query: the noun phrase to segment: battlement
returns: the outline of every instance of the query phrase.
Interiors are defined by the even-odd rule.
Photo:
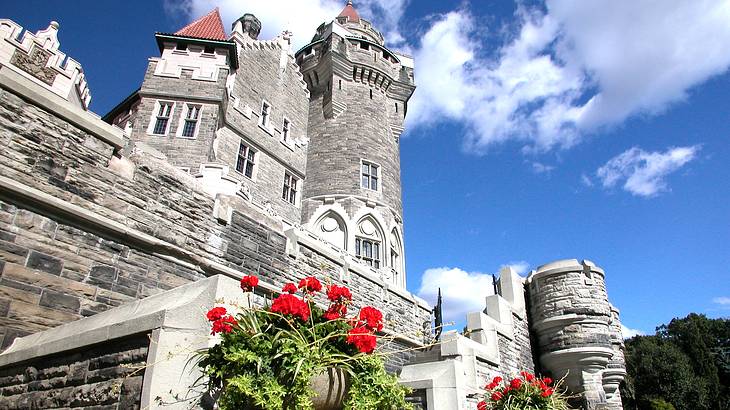
[[[60,45],[57,37],[59,26],[58,22],[52,21],[46,29],[31,33],[13,21],[6,19],[0,19],[0,65],[9,67],[47,89],[87,111],[91,98],[90,91],[81,65],[58,49]]]

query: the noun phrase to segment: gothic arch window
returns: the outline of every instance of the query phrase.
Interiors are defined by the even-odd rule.
[[[400,286],[404,286],[403,259],[403,248],[401,239],[396,229],[393,229],[390,235],[389,258],[389,263],[392,273],[391,282]]]
[[[371,216],[367,216],[359,220],[357,227],[357,231],[355,234],[355,256],[362,262],[374,268],[378,269],[383,266],[384,252],[384,235],[379,223]]]
[[[315,231],[318,235],[332,244],[344,250],[347,250],[348,237],[347,234],[347,227],[345,221],[339,214],[333,211],[329,211],[319,218],[315,224]]]

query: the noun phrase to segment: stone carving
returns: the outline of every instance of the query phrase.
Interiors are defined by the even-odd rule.
[[[10,63],[19,68],[48,85],[53,85],[57,74],[53,69],[47,67],[47,65],[51,56],[51,53],[38,47],[33,47],[29,54],[27,54],[16,48]]]

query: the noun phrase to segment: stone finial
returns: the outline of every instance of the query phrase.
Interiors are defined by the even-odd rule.
[[[261,24],[260,20],[250,13],[246,13],[233,23],[233,32],[237,32],[241,34],[249,37],[254,40],[257,40],[261,30]]]
[[[56,50],[59,48],[60,44],[57,37],[60,26],[58,22],[54,21],[51,21],[46,29],[40,30],[36,33],[36,38],[42,41],[44,49]]]

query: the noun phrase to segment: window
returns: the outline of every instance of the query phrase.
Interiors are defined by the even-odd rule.
[[[253,178],[253,173],[255,162],[255,151],[246,146],[242,141],[239,146],[239,149],[236,166],[236,170],[244,175],[249,178]]]
[[[271,108],[270,104],[265,101],[262,104],[261,112],[260,117],[260,124],[265,127],[267,127],[269,122],[270,112]]]
[[[380,268],[380,242],[374,240],[362,238],[356,238],[355,249],[356,257],[365,263],[375,268]]]
[[[361,184],[363,188],[370,189],[376,191],[378,190],[379,166],[368,162],[362,161],[362,167]]]
[[[290,134],[291,125],[290,121],[286,118],[283,119],[282,132],[282,140],[286,142],[289,138]]]
[[[282,194],[282,199],[292,204],[296,204],[297,185],[299,180],[288,172],[285,172],[283,189]]]
[[[212,46],[205,46],[204,49],[203,53],[208,54],[214,54],[215,52],[215,48]]]
[[[156,135],[165,135],[167,134],[169,122],[172,111],[173,103],[171,102],[158,102],[158,108],[155,122],[152,133]]]
[[[199,105],[186,104],[187,112],[186,112],[182,129],[180,136],[188,138],[195,138],[199,120],[201,106]]]

